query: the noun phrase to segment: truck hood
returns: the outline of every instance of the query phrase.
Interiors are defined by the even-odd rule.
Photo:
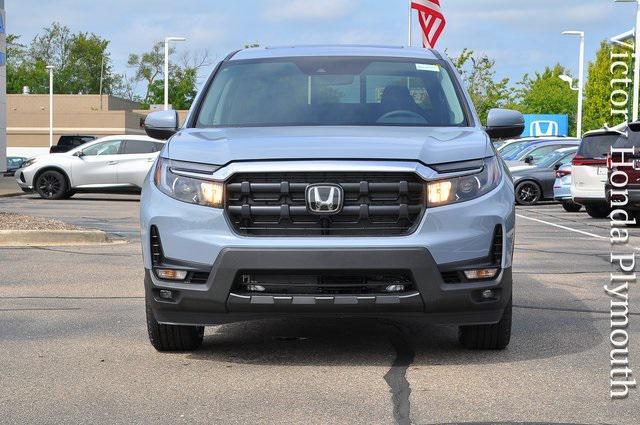
[[[260,127],[256,128],[183,129],[172,137],[163,155],[175,160],[223,165],[236,161],[299,160],[389,160],[418,161],[427,165],[476,159],[493,155],[488,137],[482,130],[471,128],[378,127]]]

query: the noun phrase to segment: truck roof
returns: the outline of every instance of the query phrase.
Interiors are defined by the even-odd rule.
[[[429,59],[433,60],[441,58],[440,54],[435,50],[422,48],[399,46],[367,45],[304,45],[294,46],[282,46],[250,48],[242,50],[238,52],[229,59],[233,61],[238,60],[273,58],[311,56],[350,56],[395,57],[406,58]]]

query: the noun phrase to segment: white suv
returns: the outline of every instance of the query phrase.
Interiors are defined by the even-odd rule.
[[[585,206],[587,213],[594,218],[604,218],[610,213],[610,207],[605,198],[605,185],[607,178],[607,170],[606,157],[612,145],[618,138],[619,134],[611,130],[594,130],[584,135],[577,153],[572,162],[572,175],[571,192],[574,202]]]
[[[142,186],[144,178],[164,145],[164,142],[144,136],[128,135],[104,137],[77,147],[67,152],[44,155],[30,159],[15,173],[17,184],[25,191],[35,190],[43,199],[61,199],[71,197],[77,190],[92,191],[111,189],[138,189]]]

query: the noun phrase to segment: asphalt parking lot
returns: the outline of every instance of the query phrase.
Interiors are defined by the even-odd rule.
[[[68,223],[105,230],[129,243],[87,247],[0,248],[0,422],[92,423],[361,424],[525,423],[640,424],[640,405],[636,391],[628,400],[613,402],[608,398],[609,370],[609,299],[603,290],[612,269],[609,262],[608,220],[592,220],[584,213],[567,213],[555,204],[518,209],[517,244],[514,265],[514,323],[512,343],[505,352],[469,352],[458,347],[455,327],[425,326],[417,321],[350,320],[269,320],[207,328],[203,349],[193,353],[159,354],[148,343],[144,317],[142,264],[137,230],[138,196],[78,195],[67,201],[46,201],[27,195],[0,199],[0,211],[59,218]],[[640,367],[640,297],[634,287],[630,287],[630,367]],[[632,229],[631,247],[640,247],[640,229]]]

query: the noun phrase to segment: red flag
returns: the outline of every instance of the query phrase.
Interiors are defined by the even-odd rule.
[[[441,9],[439,0],[411,0],[411,8],[418,11],[419,22],[423,32],[423,47],[428,48],[434,48],[446,25],[446,20]]]

